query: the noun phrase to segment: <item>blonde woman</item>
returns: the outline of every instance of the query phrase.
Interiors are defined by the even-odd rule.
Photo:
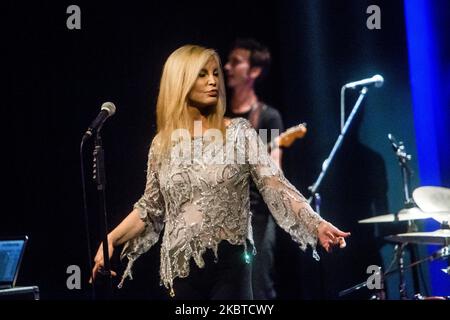
[[[192,45],[186,45],[174,51],[166,61],[163,71],[157,105],[157,134],[150,145],[147,173],[147,182],[143,196],[135,203],[133,211],[108,235],[110,256],[114,253],[114,248],[123,244],[122,257],[128,257],[128,264],[121,281],[130,276],[134,261],[158,241],[163,226],[160,275],[162,284],[168,289],[170,296],[179,299],[252,299],[250,256],[257,251],[253,247],[249,201],[249,183],[251,178],[255,182],[277,223],[290,234],[304,251],[309,244],[313,249],[314,256],[318,258],[315,248],[318,241],[328,252],[333,245],[345,246],[345,238],[350,234],[341,231],[315,213],[304,198],[285,178],[282,173],[264,149],[258,148],[258,136],[247,120],[239,117],[225,123],[225,86],[219,57],[214,50]],[[97,253],[92,274],[93,280],[103,265],[103,256],[101,246]],[[175,161],[179,154],[176,150],[186,151],[188,161]],[[196,150],[209,150],[214,157],[196,154]],[[206,138],[210,132],[214,132],[215,139]]]

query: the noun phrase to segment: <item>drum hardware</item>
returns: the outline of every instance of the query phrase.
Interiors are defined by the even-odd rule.
[[[413,157],[407,153],[404,143],[401,141],[397,142],[397,140],[390,132],[388,135],[388,139],[396,156],[400,167],[403,184],[404,203],[405,209],[412,209],[416,206],[410,192],[410,183],[413,172],[409,166],[409,162]],[[396,258],[397,256],[397,263],[400,280],[399,289],[400,295],[400,299],[407,299],[406,286],[404,273],[403,260],[404,250],[407,244],[403,244],[397,247]],[[418,269],[413,269],[413,284],[415,289],[420,287]],[[416,219],[412,219],[407,221],[408,225],[407,232],[414,232],[419,229],[414,221]],[[413,261],[417,259],[416,255],[417,249],[411,245],[410,250],[411,258]],[[398,212],[394,220],[398,221],[400,212]]]
[[[427,261],[432,261],[441,258],[449,257],[450,247],[450,228],[449,224],[450,210],[450,189],[439,187],[426,186],[424,187],[417,188],[413,193],[414,200],[422,210],[426,210],[428,216],[441,223],[441,228],[437,230],[429,232],[409,232],[385,237],[386,240],[393,242],[398,242],[404,245],[409,244],[439,245],[443,247],[424,260],[417,261],[420,262]],[[442,271],[448,274],[449,266],[447,269],[443,269]]]
[[[394,259],[392,263],[397,262],[397,268],[389,272],[390,266],[384,276],[388,276],[394,272],[398,272],[400,279],[399,290],[401,299],[407,299],[404,271],[425,261],[432,261],[438,258],[449,256],[450,240],[450,229],[449,225],[450,217],[450,189],[441,187],[429,186],[420,187],[414,190],[411,198],[409,185],[412,172],[408,165],[408,161],[411,160],[411,155],[408,155],[402,142],[398,142],[392,134],[388,134],[388,138],[397,157],[401,170],[403,183],[404,203],[404,208],[393,214],[385,214],[357,221],[362,224],[373,223],[389,223],[403,221],[408,221],[407,233],[386,236],[384,240],[400,243],[395,246]],[[439,245],[444,247],[427,258],[417,261],[405,267],[403,257],[403,250],[409,245],[419,245],[417,244]],[[441,223],[441,228],[431,232],[417,232],[417,226],[413,221],[418,220],[429,219],[429,217]],[[340,296],[342,296],[366,286],[362,283],[348,289],[340,292]],[[418,274],[414,268],[414,287],[419,289]],[[414,246],[411,252],[411,258],[413,261],[417,260],[414,256]],[[441,270],[449,275],[449,268]]]
[[[435,296],[427,297],[421,295],[421,294],[417,294],[414,296],[414,300],[450,300],[450,296],[445,297],[443,296]]]
[[[410,191],[410,182],[413,172],[408,163],[412,159],[411,155],[407,153],[403,142],[397,142],[397,139],[393,135],[389,133],[388,138],[395,153],[400,167],[403,185],[404,203],[404,208],[401,210],[392,214],[387,214],[366,219],[358,221],[361,223],[376,223],[387,222],[408,221],[407,233],[416,232],[418,228],[414,221],[415,220],[426,219],[431,217],[430,213],[425,212],[416,206]],[[397,269],[400,279],[399,287],[400,299],[407,299],[406,287],[404,271],[405,270],[403,257],[405,248],[408,244],[408,242],[406,242],[395,246],[395,259],[393,262],[397,261]],[[416,269],[413,269],[414,288],[419,288],[419,276]],[[415,248],[411,246],[411,256],[413,261],[416,260]]]
[[[450,255],[450,245],[442,248],[436,251],[427,257],[404,266],[403,261],[399,255],[403,255],[403,248],[400,248],[407,243],[402,243],[396,246],[396,260],[402,260],[401,263],[398,263],[399,267],[381,274],[383,280],[396,273],[399,272],[400,275],[404,275],[405,271],[421,264],[427,261],[435,261],[435,260],[448,258]],[[367,281],[358,284],[350,288],[343,290],[339,292],[339,298],[361,289],[367,286]],[[404,285],[400,289],[401,298],[407,299]],[[378,297],[383,293],[382,291],[374,296]],[[405,283],[404,281],[400,281],[401,285]],[[397,269],[402,267],[402,270]]]

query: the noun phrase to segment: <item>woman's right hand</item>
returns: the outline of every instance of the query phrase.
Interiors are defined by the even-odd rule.
[[[336,227],[330,223],[324,220],[319,224],[318,229],[318,237],[319,241],[322,246],[327,252],[331,252],[332,246],[337,245],[342,249],[346,247],[346,243],[345,239],[351,235],[350,232],[344,232],[340,230]]]
[[[137,236],[145,230],[145,225],[144,221],[140,217],[140,212],[138,208],[135,208],[116,228],[109,233],[107,237],[108,241],[108,251],[110,259],[113,255],[114,251],[114,247],[119,246],[132,239]],[[101,244],[94,259],[95,264],[92,270],[92,274],[89,283],[95,281],[96,276],[99,272],[104,273],[103,247]],[[111,276],[116,276],[117,272],[111,271]]]
[[[103,244],[100,244],[99,248],[94,259],[94,265],[89,283],[90,283],[94,282],[97,274],[98,273],[103,271],[104,265]],[[108,240],[108,252],[110,260],[112,256],[114,252],[114,248],[113,244],[111,240]],[[111,270],[111,276],[115,276],[118,274],[117,273]]]

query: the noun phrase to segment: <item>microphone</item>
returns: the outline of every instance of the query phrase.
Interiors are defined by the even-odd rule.
[[[111,116],[115,114],[116,110],[116,109],[115,105],[111,102],[106,102],[102,104],[100,113],[96,117],[88,128],[83,137],[83,140],[90,138],[93,134],[93,132],[101,127],[106,119]]]
[[[376,88],[377,87],[381,87],[383,85],[384,79],[381,75],[374,75],[373,77],[357,81],[348,83],[344,85],[345,88],[354,89],[358,86],[363,86],[371,84],[374,84]]]

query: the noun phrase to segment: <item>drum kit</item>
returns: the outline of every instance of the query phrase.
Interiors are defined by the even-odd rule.
[[[410,226],[416,220],[433,219],[440,223],[440,229],[429,232],[410,232],[387,236],[384,238],[388,241],[401,244],[397,246],[398,268],[394,271],[400,273],[400,299],[407,299],[406,293],[404,271],[426,261],[433,261],[439,259],[444,259],[450,257],[450,230],[449,226],[450,216],[450,189],[441,187],[429,186],[425,186],[414,189],[413,196],[413,200],[417,206],[400,210],[397,214],[392,214],[382,215],[358,221],[363,224],[372,223],[386,223],[400,221],[408,221]],[[401,252],[407,244],[420,245],[436,245],[442,247],[426,258],[417,261],[407,266],[404,266]],[[414,297],[420,300],[426,300],[431,298],[418,294]],[[441,269],[444,273],[449,274],[449,266],[445,269]],[[386,272],[383,277],[385,277],[395,272]],[[443,297],[432,297],[443,299],[448,299]]]
[[[418,207],[409,208],[400,210],[397,214],[390,214],[378,216],[358,221],[363,224],[370,223],[381,223],[401,221],[412,221],[432,218],[440,223],[441,228],[431,232],[411,232],[400,234],[387,236],[385,239],[392,242],[449,246],[450,244],[450,230],[449,226],[450,214],[450,189],[441,187],[427,186],[416,188],[413,194],[413,198]]]
[[[402,143],[398,144],[392,136],[388,135],[399,161],[403,179],[403,188],[405,200],[405,207],[396,213],[376,216],[358,221],[361,224],[372,224],[393,223],[405,220],[408,224],[408,232],[386,236],[384,239],[390,242],[396,243],[395,250],[395,257],[397,264],[397,269],[388,271],[384,273],[380,272],[380,276],[384,279],[393,274],[398,272],[399,278],[399,287],[400,299],[408,299],[406,291],[405,278],[405,274],[406,270],[410,269],[424,262],[445,259],[449,262],[450,252],[450,229],[449,225],[450,217],[450,189],[436,186],[423,186],[414,190],[411,198],[409,190],[409,181],[411,173],[407,163],[412,157],[406,153]],[[441,248],[424,259],[418,260],[408,265],[404,265],[403,255],[405,248],[409,245],[435,245]],[[432,219],[440,223],[440,228],[434,231],[428,232],[417,232],[416,220],[424,220],[427,219]],[[366,286],[366,283],[361,283],[353,287],[342,291],[339,294],[341,297]],[[448,300],[450,297],[424,297],[420,294],[416,294],[413,299],[420,300],[426,300],[435,298],[439,300]],[[381,290],[371,299],[384,299],[386,294]],[[447,268],[441,270],[450,276],[450,268],[447,264]]]

